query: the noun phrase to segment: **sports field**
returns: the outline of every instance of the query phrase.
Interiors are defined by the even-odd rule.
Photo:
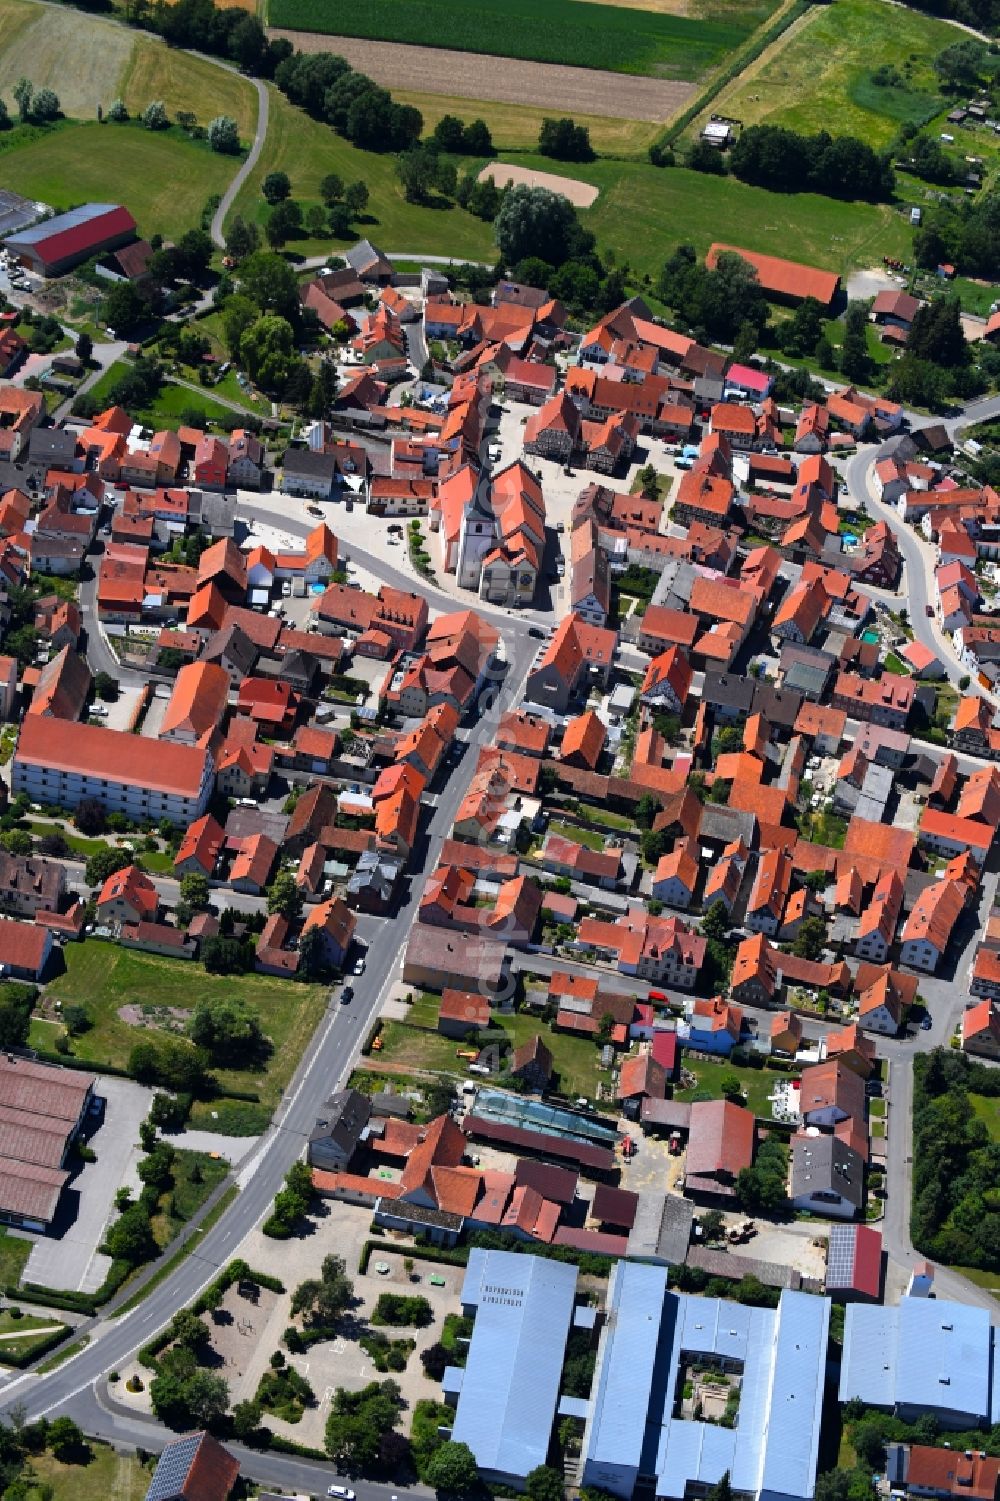
[[[210,194],[223,192],[234,172],[233,158],[213,154],[206,145],[193,143],[174,132],[154,133],[135,125],[99,125],[95,123],[72,123],[2,153],[3,184],[17,193],[46,202],[58,211],[87,200],[121,201],[129,207],[145,237],[157,233],[174,237],[199,224],[204,203]]]
[[[876,148],[888,143],[903,122],[923,123],[943,107],[931,64],[935,55],[964,34],[947,22],[883,0],[834,0],[814,7],[755,64],[713,99],[712,110],[750,124],[765,122],[808,132],[823,130],[857,136]],[[875,83],[873,74],[886,64],[895,67],[901,83]]]
[[[13,87],[23,75],[37,88],[50,87],[57,93],[64,115],[83,120],[95,120],[99,106],[105,110],[120,95],[133,113],[141,112],[154,98],[163,100],[170,115],[187,109],[203,124],[222,112],[237,120],[242,138],[252,138],[256,120],[256,93],[248,80],[211,62],[169,48],[149,34],[133,31],[114,21],[68,8],[38,5],[29,0],[0,0],[0,96],[12,107]]]
[[[774,9],[769,0],[747,0],[737,7],[694,3],[687,14],[604,3],[600,0],[354,0],[350,6],[331,0],[269,0],[268,20],[274,26],[422,45],[437,42],[451,49],[618,72],[691,80],[701,77],[740,45]]]
[[[288,250],[305,255],[340,251],[360,234],[368,236],[386,251],[447,254],[476,260],[496,257],[491,225],[456,207],[438,208],[407,203],[396,174],[393,156],[360,151],[330,129],[292,106],[275,88],[270,89],[269,129],[260,159],[237,198],[233,211],[263,224],[268,209],[260,193],[260,184],[268,171],[283,170],[290,176],[293,196],[306,208],[320,201],[319,184],[325,173],[336,172],[344,181],[365,180],[371,197],[365,217],[357,226],[357,233],[347,241],[299,240],[289,243]]]

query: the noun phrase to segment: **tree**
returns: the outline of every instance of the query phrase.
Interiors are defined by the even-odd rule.
[[[15,85],[13,91],[13,97],[18,107],[19,117],[22,123],[26,123],[30,120],[33,91],[33,87],[30,80],[22,76]]]
[[[328,416],[337,391],[337,376],[335,364],[329,359],[322,359],[312,380],[306,407],[306,415],[318,419],[323,419]]]
[[[99,670],[94,679],[94,688],[98,698],[105,702],[116,702],[119,695],[119,685],[117,680],[104,670]]]
[[[297,201],[287,198],[277,203],[271,212],[265,225],[265,236],[272,249],[279,249],[290,239],[299,234],[302,228],[302,210]]]
[[[346,239],[352,237],[352,216],[344,203],[335,203],[330,207],[327,217],[328,230],[331,236],[338,239]]]
[[[845,315],[845,330],[840,361],[841,372],[850,382],[863,383],[869,379],[871,371],[871,359],[868,352],[867,339],[867,306],[864,302],[850,302]]]
[[[223,332],[227,348],[232,359],[239,359],[241,342],[245,332],[258,318],[258,307],[249,297],[236,294],[227,300],[223,313]]]
[[[977,83],[990,62],[990,56],[985,45],[971,38],[953,44],[945,48],[934,60],[933,66],[945,87],[969,87]]]
[[[442,151],[458,154],[462,153],[464,145],[465,129],[463,121],[457,116],[446,114],[437,122],[430,140]]]
[[[169,119],[164,102],[160,100],[153,100],[146,108],[141,117],[143,125],[147,130],[158,131],[169,127]]]
[[[494,234],[503,261],[510,266],[528,256],[537,256],[556,267],[567,259],[578,226],[575,212],[569,200],[546,189],[517,185],[505,192],[494,226]]]
[[[207,137],[210,148],[219,154],[239,154],[241,147],[238,125],[234,118],[224,115],[219,115],[211,120],[207,128]]]
[[[268,173],[263,180],[261,187],[262,194],[268,204],[273,206],[290,196],[291,190],[291,182],[288,174],[279,170]]]
[[[207,878],[199,872],[191,872],[182,877],[179,890],[180,898],[193,908],[199,910],[208,906],[210,890]]]
[[[200,951],[200,956],[207,973],[226,975],[247,973],[253,966],[254,958],[253,946],[249,943],[231,936],[216,935],[202,940]]]
[[[739,1077],[734,1071],[727,1071],[720,1080],[720,1089],[724,1098],[737,1103],[743,1099],[743,1088]]]
[[[106,116],[108,120],[114,123],[123,123],[128,121],[130,117],[129,112],[124,102],[121,98],[116,98],[109,107]]]
[[[640,492],[643,498],[654,500],[658,498],[659,488],[659,477],[653,463],[648,463],[636,474],[640,485]]]
[[[539,153],[561,160],[582,162],[592,160],[594,155],[591,145],[588,127],[578,125],[570,118],[553,119],[547,117],[543,119],[539,135],[538,147]]]
[[[168,1426],[177,1429],[205,1428],[216,1424],[224,1415],[228,1407],[229,1393],[226,1381],[208,1370],[196,1368],[182,1375],[161,1360],[160,1370],[150,1383],[149,1391],[154,1412],[158,1418]]]
[[[730,1479],[730,1473],[727,1469],[718,1482],[709,1490],[707,1501],[732,1501],[732,1491]]]
[[[81,332],[76,341],[75,346],[75,352],[78,358],[86,365],[90,363],[92,357],[93,347],[93,341],[91,335],[85,332]]]
[[[343,180],[337,173],[328,173],[320,180],[319,191],[322,202],[329,208],[343,198],[345,187]]]
[[[475,1489],[478,1483],[478,1473],[474,1456],[467,1444],[447,1439],[435,1452],[426,1467],[425,1482],[439,1491],[456,1495],[464,1495]]]
[[[268,54],[268,41],[266,33],[259,19],[254,15],[245,15],[232,29],[229,36],[229,54],[244,72],[256,74],[262,71]]]
[[[149,317],[149,306],[145,299],[132,283],[127,281],[115,282],[105,296],[103,312],[106,323],[120,337],[131,337]]]
[[[490,131],[485,121],[478,117],[465,126],[463,148],[465,154],[475,156],[490,156],[494,154],[494,145]]]
[[[262,1409],[256,1401],[245,1400],[235,1404],[232,1410],[233,1433],[236,1440],[245,1443],[252,1443],[260,1429],[262,1418]]]
[[[638,826],[643,829],[650,829],[660,810],[659,800],[652,793],[644,793],[636,806],[635,819]]]
[[[235,996],[224,997],[219,996],[199,1002],[193,1012],[186,1032],[196,1047],[203,1048],[213,1062],[221,1066],[231,1065],[239,1061],[258,1061],[270,1048],[262,1029],[258,1015],[247,1003]]]
[[[439,1381],[443,1379],[444,1373],[447,1368],[452,1362],[452,1354],[439,1340],[423,1351],[420,1358],[425,1372],[430,1379]]]
[[[238,264],[259,248],[260,234],[257,225],[244,220],[242,216],[236,215],[233,220],[226,236],[226,252]]]
[[[684,158],[684,166],[691,170],[697,171],[710,175],[727,175],[727,167],[724,155],[717,147],[699,137],[689,147]]]
[[[132,863],[131,853],[123,849],[109,846],[98,850],[88,857],[85,867],[85,881],[91,887],[101,887],[109,877],[118,871],[124,869]]]
[[[141,1203],[136,1203],[125,1210],[108,1230],[102,1250],[114,1259],[132,1266],[137,1266],[153,1258],[158,1252],[158,1248],[147,1211]]]
[[[294,356],[294,331],[286,319],[276,315],[265,315],[256,320],[244,333],[240,342],[240,354],[245,367],[251,378],[262,390],[277,394],[282,392],[287,381]]]
[[[746,319],[738,327],[733,344],[733,354],[735,359],[744,362],[750,360],[757,350],[759,341],[759,329]]]
[[[362,1469],[375,1466],[380,1460],[382,1439],[395,1430],[400,1408],[400,1391],[396,1382],[388,1380],[381,1382],[373,1382],[355,1393],[340,1388],[334,1393],[325,1433],[326,1452],[344,1467]]]
[[[291,871],[280,871],[268,891],[268,910],[270,914],[279,913],[290,922],[296,921],[301,915],[303,904],[303,894]]]
[[[429,147],[418,143],[399,155],[396,161],[396,170],[408,202],[418,203],[427,202],[433,189],[447,190],[449,182],[454,193],[454,168],[442,160],[436,151]]]
[[[825,923],[821,917],[811,916],[803,919],[792,945],[792,951],[795,956],[811,960],[817,959],[822,952],[827,938]]]
[[[353,1284],[347,1276],[345,1263],[339,1256],[328,1254],[323,1261],[319,1278],[306,1280],[297,1287],[292,1297],[290,1309],[293,1316],[301,1316],[306,1327],[330,1328],[350,1305],[353,1298]]]
[[[297,318],[299,309],[298,282],[293,268],[278,255],[262,250],[250,255],[240,268],[239,277],[240,290],[263,312],[274,312],[292,321]]]
[[[76,1461],[86,1455],[89,1450],[83,1431],[73,1420],[65,1416],[60,1416],[50,1421],[47,1431],[47,1444],[54,1458],[63,1463]]]
[[[365,182],[359,179],[347,185],[343,193],[344,205],[351,216],[354,220],[365,211],[369,201],[369,190]]]
[[[705,937],[721,942],[727,938],[731,924],[729,914],[722,900],[717,898],[701,920],[700,927],[702,933]]]
[[[30,1020],[37,993],[34,987],[6,981],[0,983],[0,1048],[22,1047],[27,1043],[30,1027]]]
[[[51,88],[42,88],[35,91],[31,104],[31,119],[36,122],[43,123],[49,122],[57,118],[62,113],[59,98]]]
[[[172,1342],[197,1354],[208,1344],[209,1332],[207,1325],[197,1314],[187,1309],[181,1309],[174,1315],[169,1328],[170,1337]]]
[[[907,355],[947,369],[952,369],[963,366],[968,362],[969,353],[961,321],[961,306],[958,298],[939,296],[920,306],[914,316],[907,342]]]
[[[564,1501],[565,1493],[565,1485],[563,1475],[551,1467],[543,1464],[536,1467],[527,1474],[525,1488],[529,1501]]]

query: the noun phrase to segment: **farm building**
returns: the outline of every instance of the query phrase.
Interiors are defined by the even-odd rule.
[[[829,308],[839,289],[841,278],[836,274],[791,261],[750,251],[741,247],[713,242],[706,257],[707,266],[714,269],[720,254],[729,253],[738,255],[756,270],[760,287],[769,298],[784,302],[798,302],[810,297],[815,298],[823,308]]]
[[[136,224],[128,210],[119,204],[90,203],[49,219],[29,229],[10,235],[6,241],[6,249],[29,269],[44,276],[57,275],[96,255],[122,247],[136,238]]]
[[[71,1175],[64,1167],[71,1146],[88,1111],[93,1094],[94,1076],[82,1072],[50,1066],[11,1055],[0,1055],[0,1221],[33,1230],[45,1230],[55,1216],[62,1190]]]

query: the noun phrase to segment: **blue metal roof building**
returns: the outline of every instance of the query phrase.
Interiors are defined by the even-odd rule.
[[[518,1487],[530,1471],[546,1461],[559,1394],[560,1378],[576,1295],[577,1269],[574,1265],[525,1254],[474,1249],[470,1253],[462,1291],[463,1309],[476,1317],[464,1373],[449,1372],[451,1389],[458,1388],[458,1403],[452,1438],[469,1446],[484,1477]]]
[[[638,1480],[654,1480],[657,1497],[684,1498],[691,1486],[712,1487],[728,1470],[733,1491],[772,1501],[808,1501],[814,1493],[830,1306],[827,1299],[785,1290],[777,1310],[752,1308],[718,1299],[673,1294],[667,1290],[665,1269],[620,1261],[612,1274],[608,1299],[608,1317],[599,1350],[590,1418],[584,1437],[584,1483],[629,1498]],[[739,1406],[734,1427],[678,1416],[684,1372],[692,1356],[741,1375]]]
[[[847,1309],[839,1394],[841,1402],[857,1397],[868,1405],[894,1410],[903,1420],[912,1420],[924,1414],[933,1414],[945,1426],[963,1428],[997,1420],[996,1412],[1000,1396],[996,1390],[997,1348],[988,1310],[933,1298],[904,1297],[896,1308],[850,1305]]]

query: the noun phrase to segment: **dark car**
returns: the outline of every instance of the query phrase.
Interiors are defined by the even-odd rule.
[[[354,993],[353,987],[349,984],[345,984],[342,988],[340,995],[340,1000],[341,1004],[347,1004],[352,1000]]]
[[[930,1030],[932,1027],[932,1020],[929,1015],[925,1015],[920,1022],[920,1028],[923,1030]]]
[[[934,614],[934,607],[930,604],[925,605],[925,614],[929,617],[933,618]]]
[[[542,629],[534,626],[528,628],[528,636],[534,639],[544,639],[545,634]]]

